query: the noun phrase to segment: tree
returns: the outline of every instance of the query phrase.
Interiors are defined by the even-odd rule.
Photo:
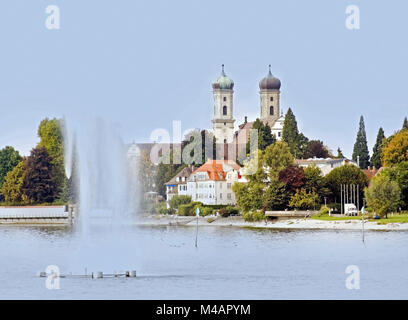
[[[156,177],[156,170],[155,166],[151,161],[149,153],[145,150],[141,150],[140,155],[138,167],[138,180],[142,182],[141,185],[141,193],[144,194],[147,192],[155,190],[154,189],[154,188]],[[165,182],[163,178],[164,183],[168,181],[166,181]]]
[[[384,166],[391,166],[399,163],[404,161],[408,161],[408,130],[402,130],[392,136],[389,140],[385,142],[382,148],[382,161]]]
[[[401,191],[396,181],[392,181],[385,175],[378,175],[372,179],[369,187],[365,189],[365,194],[368,206],[372,209],[381,217],[386,216],[384,217],[388,218],[388,213],[395,211],[400,203],[400,195]]]
[[[4,197],[6,202],[13,204],[20,204],[24,202],[22,190],[23,181],[26,168],[24,160],[19,163],[12,170],[8,172],[1,188],[1,193]]]
[[[340,159],[344,159],[345,157],[343,154],[341,149],[340,148],[339,146],[337,150],[337,154],[336,158]]]
[[[303,187],[307,192],[314,192],[319,196],[319,200],[325,197],[329,197],[330,191],[326,186],[326,180],[322,173],[321,169],[315,165],[311,165],[304,169],[305,181],[305,183]]]
[[[269,184],[269,185],[266,189],[263,194],[262,203],[264,210],[281,210],[285,209],[288,203],[289,199],[289,195],[286,189],[285,183],[278,181],[274,181],[274,182]]]
[[[8,172],[9,172],[18,164],[22,161],[22,157],[20,156],[19,152],[14,149],[14,148],[10,146],[6,146],[6,147],[0,150],[0,189],[2,185]]]
[[[265,186],[264,184],[256,182],[252,183],[251,182],[245,183],[237,183],[239,182],[233,184],[232,189],[235,194],[238,205],[243,212],[248,212],[254,210],[260,210],[263,206],[263,194]]]
[[[166,190],[165,183],[167,182],[177,174],[184,168],[187,166],[184,164],[174,164],[173,157],[173,151],[170,151],[170,164],[166,164],[162,162],[159,163],[156,168],[155,173],[154,182],[156,190],[160,195],[165,196],[166,194]]]
[[[268,124],[264,124],[258,117],[254,122],[251,129],[259,131],[258,132],[258,147],[260,150],[264,150],[270,145],[276,142],[276,139],[274,135],[272,135],[270,126]],[[246,146],[246,150],[248,154],[250,151],[250,141],[249,138]]]
[[[360,118],[359,129],[357,135],[356,141],[354,145],[353,153],[352,157],[353,161],[358,161],[359,163],[360,168],[365,169],[367,169],[370,163],[369,161],[370,159],[367,143],[366,133],[365,128],[364,119],[362,115]]]
[[[293,164],[294,163],[294,159],[287,143],[280,141],[267,147],[264,152],[262,159],[262,164],[260,165],[268,169],[270,179],[277,178],[280,171]]]
[[[301,210],[306,210],[313,209],[315,208],[317,203],[318,203],[318,197],[316,193],[312,192],[308,192],[304,189],[301,189],[296,191],[296,192],[291,198],[289,205],[290,207],[295,208]]]
[[[295,158],[300,156],[301,151],[300,153],[299,142],[299,132],[297,124],[296,118],[291,109],[292,108],[289,108],[285,116],[285,118],[282,131],[282,140],[287,143],[290,149],[290,151]]]
[[[387,168],[380,172],[379,175],[385,175],[392,181],[393,181],[397,182],[400,188],[401,192],[401,204],[404,210],[408,208],[408,161],[404,161],[395,165],[392,167]]]
[[[206,130],[195,129],[186,134],[182,143],[181,148],[183,151],[187,147],[189,151],[191,148],[190,155],[193,159],[192,163],[187,163],[197,166],[199,166],[206,162],[207,158],[216,159],[216,139],[213,133]],[[197,158],[194,153],[196,149],[199,150],[199,155],[198,153]],[[170,162],[173,163],[173,161]]]
[[[307,150],[305,153],[305,158],[315,158],[313,157],[320,158],[327,158],[329,157],[329,153],[327,149],[324,145],[322,141],[318,140],[310,140],[308,144]]]
[[[371,165],[378,169],[381,168],[382,164],[381,162],[382,152],[382,147],[383,141],[385,138],[384,130],[380,127],[378,132],[376,142],[373,149],[373,154],[371,158]]]
[[[278,176],[279,180],[279,181],[284,183],[288,192],[292,193],[296,192],[296,190],[300,189],[305,183],[305,176],[303,168],[291,165],[286,168],[280,171]]]
[[[336,201],[340,201],[341,196],[340,195],[341,185],[344,184],[350,185],[352,184],[359,185],[359,195],[361,200],[363,199],[364,193],[364,189],[368,184],[368,179],[366,175],[359,167],[352,164],[348,164],[341,166],[334,169],[325,176],[326,184],[332,195],[332,200]],[[362,205],[362,200],[360,202]]]
[[[406,116],[404,119],[404,120],[403,124],[402,129],[407,129],[408,131],[408,120]]]
[[[54,176],[54,168],[52,164],[52,160],[45,147],[37,147],[31,151],[30,155],[26,160],[26,171],[21,189],[24,195],[30,203],[43,203],[45,202],[50,203],[56,200],[58,196],[58,189],[56,185],[56,180]]]
[[[64,124],[62,120],[54,118],[55,119],[47,119],[42,120],[39,126],[38,131],[38,135],[41,139],[37,147],[45,147],[51,159],[51,163],[53,167],[53,177],[57,190],[58,196],[62,196],[62,193],[67,183],[67,179],[65,174],[64,155],[64,140],[63,136],[64,128]]]

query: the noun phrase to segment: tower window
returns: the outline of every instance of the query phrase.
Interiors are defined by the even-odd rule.
[[[225,140],[224,138],[224,144],[228,143],[227,142],[226,138]]]
[[[270,101],[273,101],[273,97],[270,97]]]
[[[270,106],[270,115],[274,115],[274,107],[272,106]]]
[[[227,106],[223,106],[223,115],[227,115]]]
[[[227,101],[227,98],[225,97],[223,97],[223,101]]]

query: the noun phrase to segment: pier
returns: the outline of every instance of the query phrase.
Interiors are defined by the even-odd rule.
[[[74,205],[66,205],[64,206],[22,206],[4,207],[0,207],[0,224],[42,224],[63,225],[72,224],[75,219],[76,210]]]

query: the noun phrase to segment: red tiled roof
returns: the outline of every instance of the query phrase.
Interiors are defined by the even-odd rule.
[[[225,180],[226,172],[223,171],[223,166],[224,164],[229,166],[238,171],[241,167],[235,162],[230,160],[207,160],[207,162],[203,164],[203,165],[193,172],[193,174],[197,173],[198,172],[207,172],[208,176],[210,180],[217,180],[215,181]]]

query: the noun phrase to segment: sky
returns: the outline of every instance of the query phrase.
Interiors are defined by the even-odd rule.
[[[272,73],[281,80],[281,107],[285,111],[290,107],[296,116],[299,128],[309,139],[320,139],[335,152],[338,146],[350,158],[357,133],[360,114],[364,116],[370,152],[381,125],[388,136],[402,126],[403,118],[408,115],[407,85],[408,63],[408,43],[406,39],[408,3],[403,1],[283,0],[224,1],[164,0],[135,1],[25,0],[3,0],[0,4],[0,148],[10,144],[25,155],[38,143],[37,126],[44,117],[63,117],[71,114],[100,116],[115,123],[125,141],[148,142],[152,131],[159,128],[171,130],[173,120],[181,120],[183,131],[192,128],[211,128],[213,105],[211,84],[220,74],[221,64],[225,64],[225,72],[235,81],[234,114],[237,124],[242,123],[246,114],[253,121],[260,113],[258,82],[268,73],[268,65],[272,64]],[[360,30],[350,30],[345,27],[346,7],[352,3],[360,8]],[[48,30],[45,25],[47,5],[57,5],[60,10],[60,30]]]

